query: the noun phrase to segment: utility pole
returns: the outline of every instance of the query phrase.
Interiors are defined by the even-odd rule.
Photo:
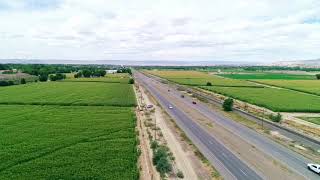
[[[157,128],[156,124],[157,120],[156,122],[156,116],[155,119],[155,131],[154,129],[155,133],[154,131],[155,135],[155,140],[157,140],[157,139],[156,136],[157,138],[156,134]]]

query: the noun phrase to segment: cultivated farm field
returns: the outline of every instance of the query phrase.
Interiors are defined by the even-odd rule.
[[[320,117],[298,117],[309,122],[313,122],[312,123],[320,125]]]
[[[275,80],[279,79],[286,80],[314,80],[316,76],[312,75],[308,75],[294,74],[276,73],[229,73],[227,74],[219,74],[219,76],[225,77],[233,79],[252,80],[266,79],[271,80]]]
[[[128,84],[112,83],[84,82],[49,82],[45,83],[32,83],[24,85],[5,87],[0,88],[0,104],[29,104],[42,105],[40,104],[49,105],[86,105],[103,106],[107,105],[120,106],[134,106],[136,102],[132,85]]]
[[[189,71],[148,71],[148,73],[164,78],[177,83],[185,85],[198,86],[204,86],[209,82],[214,86],[223,86],[234,87],[232,86],[239,87],[255,87],[260,86],[253,83],[241,80],[237,80],[233,79],[225,78],[212,74],[206,73],[207,72]]]
[[[203,86],[201,88],[218,93],[238,99],[243,101],[270,109],[277,112],[320,112],[320,96],[310,95],[293,91],[292,90],[272,88],[248,88],[240,87],[242,88],[232,87],[211,87]]]
[[[73,75],[75,74],[68,74],[66,79],[63,81],[72,82],[98,82],[115,83],[121,83],[128,84],[129,80],[130,79],[129,74],[125,73],[120,73],[116,74],[107,74],[107,75],[103,77],[87,78],[74,78]]]
[[[0,136],[0,179],[109,179],[113,180],[124,179],[138,179],[137,158],[134,111],[132,107],[88,106],[61,106],[13,105],[0,105],[0,127],[1,131]]]
[[[320,80],[258,80],[255,82],[257,82],[273,86],[281,87],[289,89],[295,90],[312,94],[320,95]]]

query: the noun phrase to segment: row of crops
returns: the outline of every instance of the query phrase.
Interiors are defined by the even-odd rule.
[[[203,72],[187,71],[162,71],[147,71],[150,73],[167,79],[174,82],[186,85],[191,85],[238,99],[243,101],[270,109],[279,112],[320,112],[320,96],[318,96],[320,91],[320,80],[310,80],[315,77],[309,75],[295,75],[273,74],[268,73],[264,74],[227,74],[217,75]],[[271,85],[277,87],[264,86],[262,85]],[[210,87],[205,83],[210,82]],[[265,78],[271,78],[274,80],[269,80]]]
[[[138,179],[139,173],[137,166],[137,142],[135,130],[136,122],[134,108],[136,103],[132,85],[120,83],[120,79],[118,83],[98,82],[59,82],[31,83],[23,85],[0,88],[0,130],[0,179],[115,179]]]

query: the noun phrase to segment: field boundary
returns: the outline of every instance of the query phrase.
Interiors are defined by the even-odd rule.
[[[318,93],[316,93],[308,91],[298,89],[294,88],[287,87],[283,86],[275,85],[270,83],[260,82],[262,81],[247,80],[247,81],[261,84],[271,86],[285,89],[294,91],[308,94],[313,95],[320,96],[320,94]]]
[[[236,96],[221,92],[216,91],[213,89],[209,89],[205,87],[207,86],[199,86],[199,88],[213,92],[219,94],[229,97],[245,102],[258,106],[263,107],[272,111],[277,112],[305,112],[316,113],[320,113],[320,109],[318,110],[302,109],[296,110],[298,109],[288,109],[284,110],[284,109],[273,108],[265,104],[256,103],[248,100],[242,99],[244,98],[236,97]]]
[[[216,87],[236,87],[243,88],[241,87],[246,88],[266,88],[263,86],[257,86],[259,85],[255,86],[241,86],[225,85],[216,85],[212,84],[211,86]],[[204,86],[206,85],[196,84],[190,84],[180,83],[178,84],[189,86]],[[169,79],[165,79],[168,81],[174,83],[178,83],[174,81]],[[163,79],[164,78],[159,76],[155,75],[153,76],[156,76]],[[200,78],[193,78],[196,79],[202,79]],[[182,77],[181,79],[183,79]]]
[[[32,102],[28,103],[20,102],[0,102],[0,105],[39,105],[43,106],[47,105],[62,106],[106,106],[123,107],[133,107],[137,105],[133,104],[125,105],[115,104],[103,104],[95,103],[97,104],[83,103],[63,103],[45,102]]]
[[[129,78],[128,81],[128,82],[115,82],[101,81],[88,81],[90,80],[84,81],[80,80],[76,81],[78,80],[74,80],[68,81],[70,80],[55,81],[57,82],[61,82],[66,83],[71,82],[75,82],[79,83],[77,82],[82,83],[82,82],[85,83],[91,83],[89,82],[96,83],[108,83],[123,84],[130,84],[128,83],[129,81]]]

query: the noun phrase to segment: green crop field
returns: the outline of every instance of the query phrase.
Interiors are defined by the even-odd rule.
[[[241,73],[243,74],[237,73],[231,73],[229,74],[219,74],[219,76],[235,79],[240,79],[244,80],[249,79],[247,80],[262,79],[270,79],[270,80],[274,79],[293,80],[310,80],[315,79],[315,76],[313,75],[302,75],[292,74],[268,73]]]
[[[130,74],[125,73],[107,74],[106,76],[102,77],[83,78],[74,78],[74,74],[70,73],[69,72],[66,76],[68,77],[63,81],[72,82],[98,82],[115,83],[125,83],[123,84],[129,83],[130,76],[128,75]]]
[[[259,86],[253,83],[241,80],[237,80],[226,78],[221,77],[216,75],[210,74],[204,72],[192,71],[146,71],[154,75],[165,78],[171,81],[181,84],[185,85],[198,86],[204,86],[208,83],[206,82],[211,82],[213,86],[228,86],[233,87],[231,86],[241,87],[245,87],[249,86],[250,87]]]
[[[320,117],[298,117],[306,121],[316,124],[320,125]]]
[[[104,105],[125,106],[133,106],[136,102],[132,85],[127,84],[111,83],[83,82],[50,82],[46,83],[32,83],[24,85],[5,87],[0,88],[0,104],[42,104],[73,105],[96,105],[100,106]]]
[[[225,87],[209,87],[203,86],[202,88],[228,96],[253,104],[260,106],[265,107],[274,111],[285,112],[320,112],[320,97],[314,95],[310,95],[292,91],[292,90],[281,89],[271,88],[247,88]]]
[[[0,105],[0,179],[108,179],[112,180],[125,179],[138,179],[136,141],[134,112],[132,107],[84,106],[66,106],[8,105]]]
[[[312,94],[320,95],[320,80],[259,80],[255,82],[257,82],[274,86],[282,87],[285,88],[295,90]]]
[[[126,77],[121,78],[111,77],[102,77],[98,78],[68,78],[62,81],[69,82],[97,82],[114,83],[119,83],[128,84],[129,80],[129,78],[124,78]]]

